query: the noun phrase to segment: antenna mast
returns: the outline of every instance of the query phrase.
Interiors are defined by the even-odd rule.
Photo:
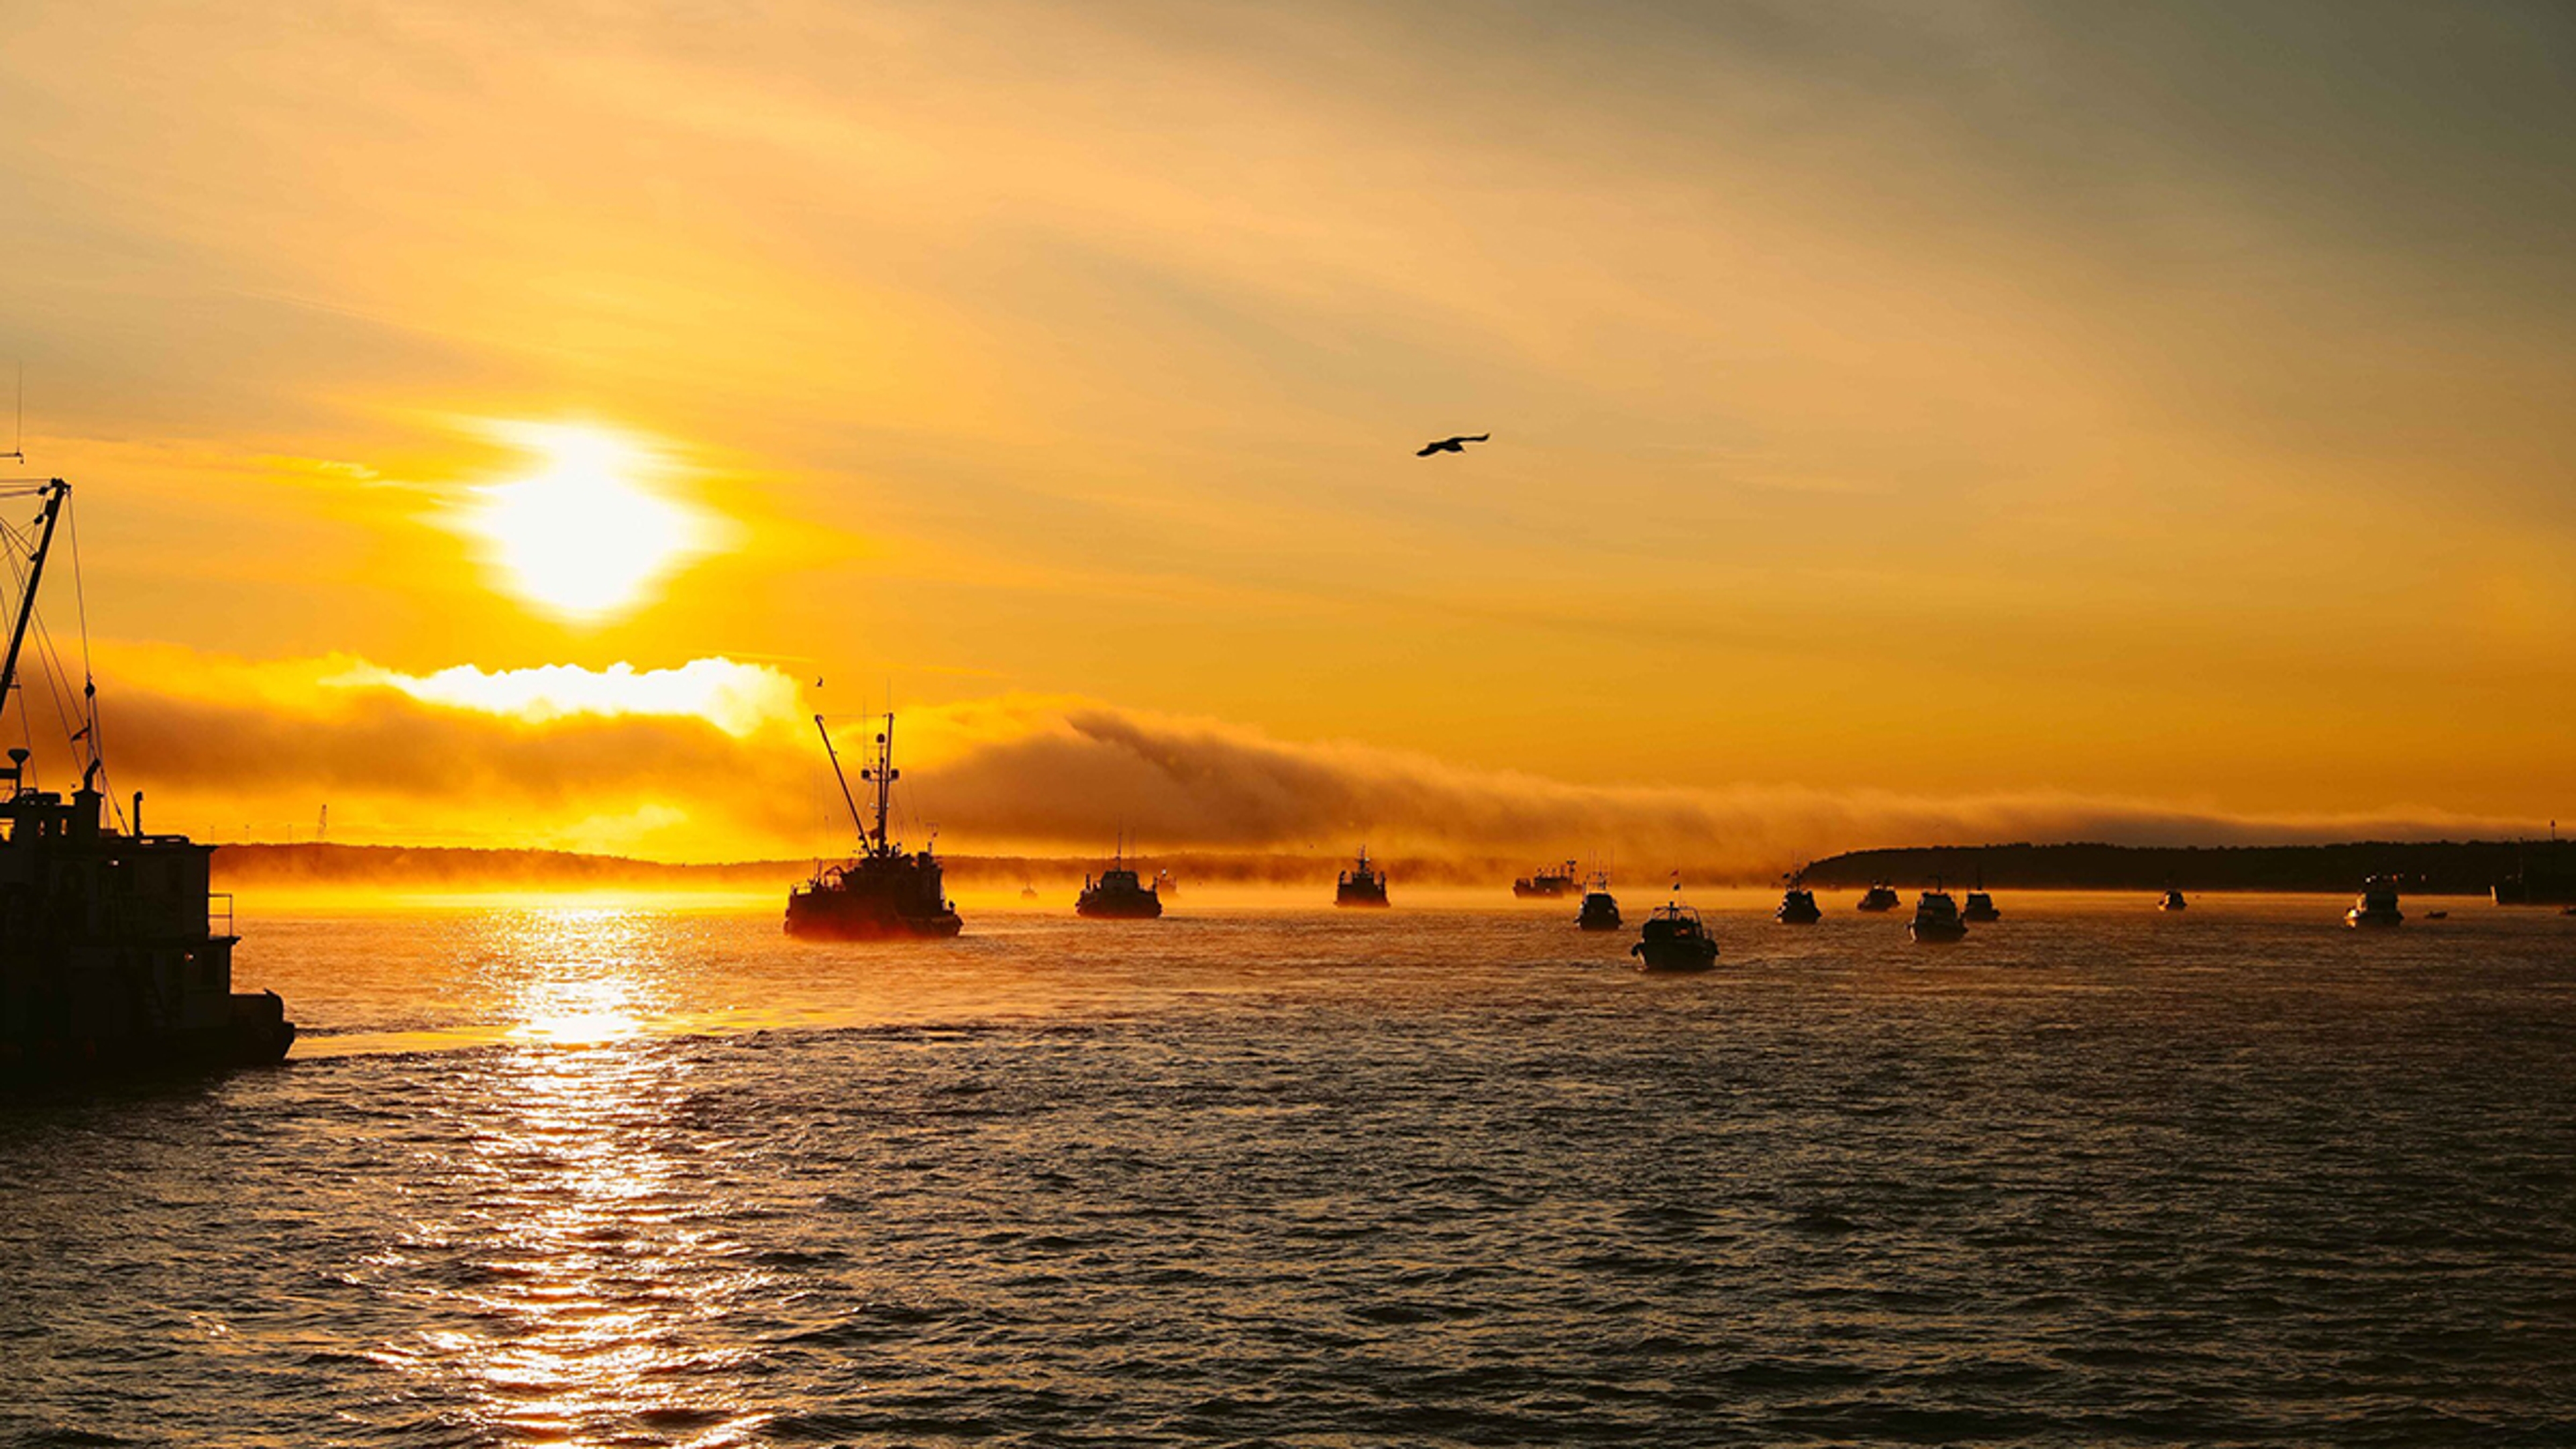
[[[875,822],[871,850],[872,854],[891,855],[892,848],[887,832],[891,785],[900,774],[891,765],[891,738],[894,726],[894,715],[890,712],[884,716],[884,729],[876,735],[877,759],[873,769],[862,769],[863,781],[871,781],[876,785]]]

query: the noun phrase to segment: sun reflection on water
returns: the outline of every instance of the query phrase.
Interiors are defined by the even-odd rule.
[[[455,1103],[467,1149],[451,1169],[469,1179],[471,1208],[450,1222],[422,1224],[423,1237],[447,1245],[452,1276],[430,1288],[451,1324],[396,1358],[462,1399],[480,1428],[505,1443],[723,1445],[752,1442],[762,1420],[745,1411],[740,1358],[720,1348],[719,1320],[766,1280],[722,1229],[725,1206],[670,1146],[692,1090],[687,1054],[650,1037],[658,927],[653,913],[600,909],[525,912],[493,920],[489,970],[516,983],[510,1043],[459,1070]]]

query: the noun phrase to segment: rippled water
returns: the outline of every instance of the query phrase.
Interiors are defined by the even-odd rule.
[[[0,1441],[77,1444],[1506,1443],[1665,1442],[2576,1443],[2576,921],[2474,905],[2376,937],[2341,930],[2335,901],[2204,902],[2177,918],[2122,901],[2005,897],[2009,919],[1950,949],[1911,946],[1898,922],[1839,913],[1807,932],[1721,911],[1719,973],[1648,979],[1626,969],[1626,940],[1578,936],[1557,912],[1213,913],[1126,924],[986,912],[953,944],[798,946],[762,912],[565,908],[253,921],[241,978],[282,990],[309,1031],[289,1066],[196,1086],[0,1108]]]

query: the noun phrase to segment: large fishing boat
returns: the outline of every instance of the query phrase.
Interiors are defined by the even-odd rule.
[[[900,773],[891,765],[894,715],[889,712],[875,738],[875,764],[862,770],[862,780],[874,786],[873,825],[862,819],[822,716],[814,717],[831,766],[853,820],[862,832],[863,853],[842,863],[818,868],[810,882],[790,892],[785,919],[786,932],[800,937],[854,940],[957,936],[963,921],[944,895],[943,873],[930,848],[911,854],[889,836],[888,823],[892,786]]]
[[[1556,899],[1572,893],[1577,877],[1576,861],[1569,859],[1559,867],[1543,867],[1533,872],[1532,876],[1515,880],[1513,890],[1515,898],[1533,898]]]
[[[1341,872],[1338,877],[1335,904],[1344,907],[1386,907],[1390,904],[1387,891],[1387,878],[1384,870],[1373,865],[1363,845],[1352,869]]]
[[[0,1083],[40,1087],[81,1077],[268,1063],[282,1059],[296,1036],[278,995],[232,992],[232,899],[210,892],[210,861],[217,848],[178,834],[145,834],[140,791],[132,797],[132,817],[120,823],[103,790],[95,685],[85,678],[78,692],[82,720],[68,741],[82,770],[80,788],[69,796],[34,788],[28,748],[13,748],[0,775],[7,801],[0,808]],[[0,498],[41,498],[22,593],[0,667],[0,707],[18,694],[19,670],[44,570],[70,488],[58,478],[28,488],[0,489]],[[40,643],[39,662],[69,694],[68,670]],[[2,525],[15,546],[24,538],[15,527]]]
[[[1155,919],[1162,915],[1162,905],[1156,888],[1144,885],[1137,871],[1127,865],[1123,857],[1123,837],[1111,865],[1096,878],[1087,878],[1077,900],[1077,915],[1090,918],[1119,919]]]

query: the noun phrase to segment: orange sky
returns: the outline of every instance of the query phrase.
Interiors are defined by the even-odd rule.
[[[2576,23],[2554,6],[1299,7],[1232,11],[1148,5],[771,5],[754,19],[551,4],[437,18],[418,6],[98,7],[30,0],[0,51],[0,359],[25,358],[30,469],[73,479],[114,772],[174,826],[279,839],[330,799],[342,838],[569,844],[695,857],[811,849],[820,830],[802,714],[896,699],[923,717],[916,803],[952,847],[1089,842],[1131,812],[1168,844],[1327,845],[1366,831],[1436,845],[1663,851],[1705,829],[1763,856],[1941,834],[2510,828],[2576,813],[2576,498],[2569,481],[2576,375]],[[456,668],[606,672],[575,709],[402,686]],[[1491,429],[1487,449],[1417,461],[1424,438]]]

